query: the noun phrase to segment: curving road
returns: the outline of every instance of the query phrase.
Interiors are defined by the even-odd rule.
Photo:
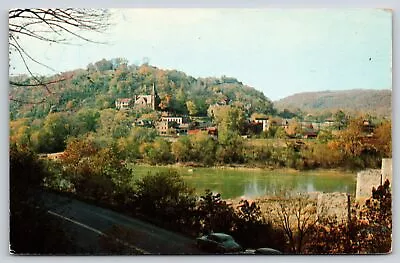
[[[203,252],[197,249],[195,245],[195,240],[136,219],[119,214],[113,211],[95,206],[73,199],[51,193],[42,193],[42,200],[43,204],[51,215],[59,219],[64,230],[69,238],[72,239],[80,254],[168,254],[203,254]]]

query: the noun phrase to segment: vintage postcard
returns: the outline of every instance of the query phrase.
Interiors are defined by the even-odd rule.
[[[392,251],[392,75],[392,12],[380,9],[142,9],[16,8],[9,10],[9,61],[10,253],[21,255],[199,255],[221,254],[236,255],[386,254]]]

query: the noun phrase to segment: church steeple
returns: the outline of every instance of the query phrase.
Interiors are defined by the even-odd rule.
[[[152,98],[152,109],[155,110],[155,103],[156,97],[155,88],[155,84],[153,81],[152,90],[152,94],[151,92]]]

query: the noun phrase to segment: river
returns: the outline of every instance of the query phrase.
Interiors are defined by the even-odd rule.
[[[319,192],[345,192],[354,195],[356,187],[356,173],[331,170],[321,170],[303,171],[281,170],[250,169],[240,168],[236,169],[228,168],[202,168],[180,167],[152,166],[141,166],[133,166],[133,171],[135,178],[139,178],[148,174],[170,169],[178,171],[188,185],[195,188],[197,194],[203,194],[205,189],[209,189],[214,192],[220,192],[223,198],[236,198],[240,197],[253,198],[264,196],[276,196],[286,192],[296,193]]]

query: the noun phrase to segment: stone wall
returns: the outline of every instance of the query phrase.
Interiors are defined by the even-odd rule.
[[[346,193],[342,193],[337,192],[333,193],[319,193],[317,203],[317,214],[320,219],[324,219],[335,218],[340,222],[347,222],[349,214],[350,204],[350,196]]]
[[[372,190],[373,187],[377,188],[382,183],[382,179],[381,170],[379,169],[370,169],[362,171],[361,171],[357,173],[356,195],[356,200],[360,201],[361,200],[368,198],[371,196]]]
[[[362,171],[357,174],[356,198],[357,201],[362,201],[370,197],[371,197],[372,189],[373,187],[377,188],[378,186],[382,184],[388,179],[391,184],[392,182],[392,158],[388,159],[382,159],[381,169],[370,169]]]
[[[387,178],[391,184],[392,182],[392,170],[393,172],[392,165],[392,159],[386,158],[387,159],[382,159],[381,174],[382,172],[382,180],[383,184]]]
[[[392,159],[383,159],[381,169],[370,169],[362,171],[357,173],[356,199],[359,203],[363,203],[367,199],[371,197],[373,187],[377,188],[380,185],[384,183],[387,178],[392,184]],[[317,213],[319,217],[323,218],[332,217],[336,217],[340,222],[341,220],[345,221],[348,219],[349,211],[351,203],[350,196],[346,193],[318,193],[317,198]]]

